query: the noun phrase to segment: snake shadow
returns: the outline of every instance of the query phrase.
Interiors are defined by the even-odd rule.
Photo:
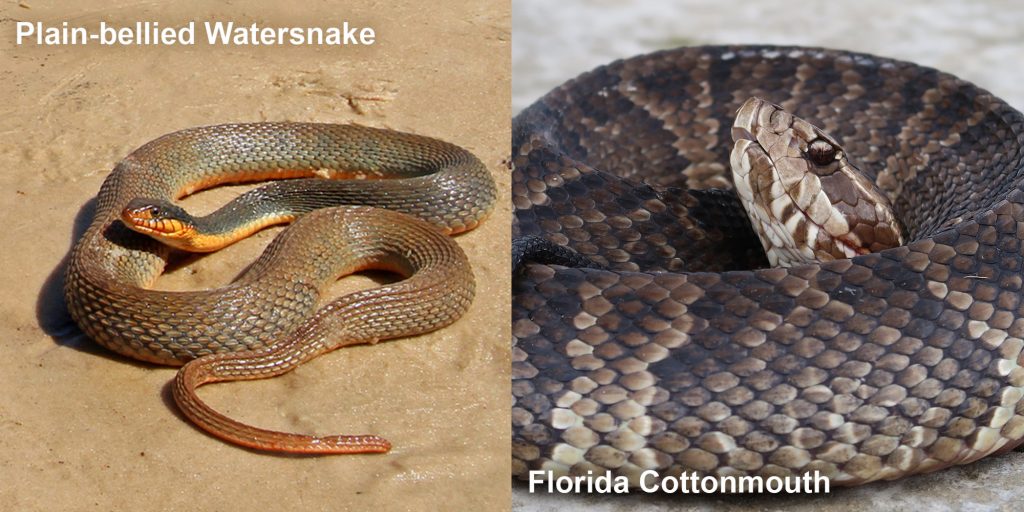
[[[64,294],[64,278],[73,245],[85,233],[95,214],[97,200],[94,196],[80,208],[75,217],[71,234],[65,255],[44,281],[38,294],[35,307],[37,322],[42,331],[53,339],[57,345],[70,348],[93,355],[131,364],[142,367],[159,367],[160,365],[131,359],[112,352],[93,342],[78,326],[70,316]],[[172,258],[167,267],[168,272],[184,266],[204,255],[180,254]]]
[[[71,234],[65,255],[44,281],[37,296],[36,313],[37,322],[43,332],[52,338],[57,345],[70,348],[92,355],[144,367],[156,367],[160,365],[134,360],[120,355],[108,350],[93,342],[78,326],[71,318],[64,295],[64,278],[73,245],[84,233],[90,224],[95,214],[96,198],[92,197],[80,208],[75,217]],[[186,265],[188,261],[180,262],[175,261],[173,267]]]
[[[43,332],[52,338],[57,345],[74,349],[92,355],[128,361],[92,342],[71,318],[64,296],[64,275],[74,241],[82,236],[89,225],[96,209],[96,198],[92,198],[81,207],[75,217],[71,234],[65,255],[45,280],[37,296],[36,307],[37,322]]]

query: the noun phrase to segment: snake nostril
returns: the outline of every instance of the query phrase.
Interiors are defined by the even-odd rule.
[[[837,152],[836,148],[830,143],[828,141],[821,139],[816,139],[809,144],[807,151],[807,155],[814,164],[819,165],[826,165],[834,160]]]

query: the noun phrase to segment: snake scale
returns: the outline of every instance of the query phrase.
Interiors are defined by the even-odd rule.
[[[663,476],[692,472],[708,475],[797,475],[817,471],[843,486],[931,471],[1013,449],[1024,439],[1024,304],[1022,297],[1024,250],[1024,116],[988,92],[947,73],[914,64],[863,54],[802,47],[735,46],[682,48],[622,60],[584,74],[551,91],[513,119],[513,237],[556,244],[597,268],[525,262],[513,276],[513,473],[522,477],[539,468],[561,476],[612,473],[628,477],[634,486],[643,470],[655,469]],[[754,95],[775,103],[829,133],[890,199],[905,230],[906,245],[852,258],[771,269],[732,194],[701,189],[727,189],[733,117],[742,103]]]
[[[474,292],[474,277],[464,254],[447,235],[475,228],[491,212],[497,191],[490,173],[477,158],[462,148],[428,137],[352,125],[297,123],[250,123],[191,128],[166,135],[142,146],[119,163],[100,188],[93,222],[71,251],[65,282],[65,297],[73,320],[96,342],[127,357],[167,365],[185,365],[176,379],[173,395],[187,416],[215,435],[257,449],[308,452],[387,451],[389,443],[375,436],[314,437],[259,430],[228,419],[203,404],[194,393],[195,387],[210,382],[271,377],[288,371],[316,355],[343,346],[427,332],[454,322],[468,307]],[[222,183],[305,177],[274,182],[245,193],[205,218],[210,225],[247,234],[265,225],[298,219],[244,273],[228,286],[209,290],[173,292],[148,289],[165,268],[171,248],[125,226],[121,215],[140,199],[164,202]],[[322,288],[340,276],[366,269],[390,270],[407,278],[398,282],[341,296],[319,309]]]

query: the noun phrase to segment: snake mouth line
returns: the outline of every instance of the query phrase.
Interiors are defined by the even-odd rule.
[[[182,231],[186,229],[184,226],[177,222],[164,220],[153,220],[147,221],[129,217],[122,219],[126,224],[138,231],[143,233],[161,236],[182,236]]]
[[[141,210],[130,208],[126,208],[121,215],[121,220],[125,225],[134,230],[142,233],[154,236],[161,239],[165,237],[179,237],[184,236],[190,231],[194,231],[194,227],[181,221],[176,219],[160,218],[154,218],[148,210]]]

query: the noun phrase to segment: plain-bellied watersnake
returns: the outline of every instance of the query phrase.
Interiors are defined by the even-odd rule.
[[[136,359],[170,365],[185,365],[176,378],[175,398],[187,416],[215,435],[250,447],[273,450],[317,452],[387,451],[389,444],[376,436],[310,437],[264,431],[233,422],[208,408],[195,396],[194,388],[208,382],[266,377],[283,373],[318,354],[345,345],[370,342],[429,331],[453,322],[468,308],[474,289],[473,275],[462,251],[445,235],[473,229],[492,209],[496,192],[490,172],[475,156],[456,146],[427,137],[353,125],[290,123],[257,123],[202,127],[171,133],[142,146],[119,163],[100,188],[93,221],[71,252],[65,280],[65,295],[71,316],[89,337],[107,348]],[[280,235],[242,276],[224,288],[190,292],[147,290],[164,269],[170,247],[127,228],[121,220],[140,198],[160,204],[217,184],[300,177],[310,178],[277,181],[244,194],[203,220],[216,237],[234,237],[326,207],[349,205],[309,213]],[[382,287],[345,295],[316,311],[321,288],[341,275],[365,269],[395,271],[408,279]]]

